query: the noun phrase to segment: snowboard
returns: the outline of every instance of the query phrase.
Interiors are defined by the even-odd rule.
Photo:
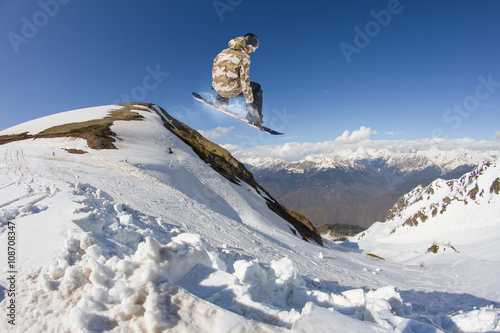
[[[281,133],[267,127],[263,126],[256,126],[250,123],[249,123],[247,119],[239,115],[227,110],[217,108],[214,104],[195,92],[193,92],[192,95],[196,100],[201,102],[206,105],[216,110],[232,117],[246,124],[263,132],[267,133],[271,135],[282,135],[285,133]]]

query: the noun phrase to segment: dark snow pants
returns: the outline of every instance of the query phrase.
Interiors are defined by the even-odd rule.
[[[252,89],[254,99],[253,103],[247,105],[247,111],[250,112],[249,107],[250,107],[257,111],[260,117],[262,117],[263,99],[263,95],[261,85],[255,82],[249,82]],[[230,98],[223,97],[217,94],[215,105],[223,108],[227,107]],[[240,93],[237,97],[244,97],[244,93]]]

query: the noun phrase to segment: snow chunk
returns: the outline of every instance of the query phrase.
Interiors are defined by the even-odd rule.
[[[238,278],[240,282],[244,285],[250,286],[261,285],[267,280],[267,272],[262,268],[260,266],[256,261],[250,261],[240,260],[235,262],[233,266],[235,271],[234,275]]]
[[[494,310],[493,307],[486,307],[478,310],[474,310],[470,312],[461,314],[455,315],[450,318],[452,322],[464,332],[500,332],[500,316],[498,310]]]
[[[144,263],[150,261],[157,263],[160,261],[160,244],[154,239],[150,237],[146,237],[145,242],[139,244],[136,252],[132,258],[136,261]]]

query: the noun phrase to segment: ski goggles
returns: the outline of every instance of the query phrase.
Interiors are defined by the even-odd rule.
[[[249,49],[249,53],[254,52],[257,50],[258,46],[247,45]]]

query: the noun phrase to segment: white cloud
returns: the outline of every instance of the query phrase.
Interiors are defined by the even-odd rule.
[[[235,157],[246,163],[254,164],[274,160],[297,161],[313,154],[325,154],[348,155],[354,153],[357,149],[384,150],[397,153],[403,153],[417,150],[424,151],[433,149],[444,150],[444,151],[462,148],[477,151],[489,152],[500,157],[500,142],[483,140],[479,141],[467,138],[450,140],[439,138],[423,138],[412,140],[376,140],[370,139],[371,135],[377,134],[377,132],[366,127],[362,127],[352,132],[346,131],[334,140],[316,143],[310,142],[298,143],[300,142],[289,142],[279,145],[264,145],[247,148],[242,148],[236,145],[224,145],[223,147],[230,151]],[[500,130],[497,131],[496,138],[500,136]]]
[[[363,126],[358,130],[356,130],[351,133],[350,132],[346,130],[341,136],[337,137],[334,141],[338,143],[358,143],[369,138],[372,135],[378,134],[377,131],[373,131],[368,127]]]
[[[495,134],[494,139],[500,140],[500,130],[497,130]]]
[[[218,127],[207,131],[199,130],[200,134],[207,138],[211,140],[216,139],[226,134],[235,128],[231,126],[232,127]]]

